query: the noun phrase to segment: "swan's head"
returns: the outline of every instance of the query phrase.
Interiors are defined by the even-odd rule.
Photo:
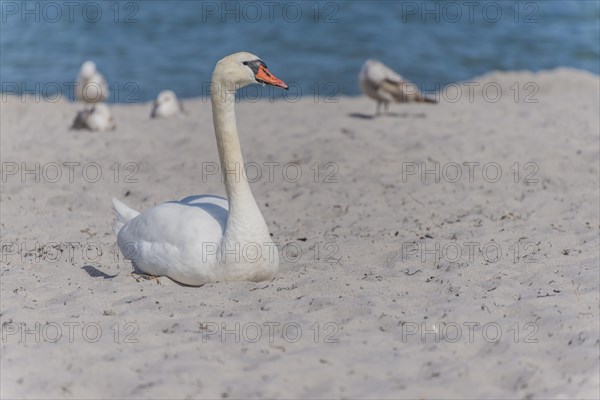
[[[266,64],[257,56],[253,54],[245,52],[239,52],[228,56],[217,62],[213,75],[213,84],[224,84],[228,88],[238,89],[253,84],[260,83],[280,87],[287,90],[289,86],[273,75],[267,68]]]
[[[93,76],[96,72],[96,66],[94,62],[90,61],[85,61],[82,65],[80,70],[81,74],[84,78],[89,78]]]
[[[164,104],[173,103],[177,101],[177,98],[174,92],[170,90],[164,90],[159,93],[156,102],[157,105]]]

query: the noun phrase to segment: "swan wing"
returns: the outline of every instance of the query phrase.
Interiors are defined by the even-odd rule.
[[[218,279],[216,248],[220,244],[227,223],[228,211],[227,200],[216,196],[192,196],[182,200],[164,203],[147,210],[127,222],[118,232],[118,244],[125,257],[131,260],[138,270],[149,275],[166,276],[185,284],[197,285]]]

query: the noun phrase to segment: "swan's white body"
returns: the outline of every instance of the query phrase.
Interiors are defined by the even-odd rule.
[[[422,102],[435,103],[436,101],[421,94],[416,85],[406,80],[382,63],[376,60],[367,60],[360,71],[359,78],[359,85],[363,94],[373,99],[377,102],[376,113],[379,114],[381,104],[384,104],[386,112],[390,102]]]
[[[80,101],[91,104],[98,103],[107,100],[109,96],[109,87],[103,75],[98,72],[95,64],[91,61],[87,61],[82,64],[79,72],[75,88],[75,98]]]
[[[116,125],[113,117],[108,106],[102,103],[98,103],[90,109],[86,109],[78,112],[72,126],[73,129],[87,129],[95,131],[106,131],[115,129]]]
[[[160,92],[154,104],[151,114],[151,118],[166,118],[175,116],[180,114],[183,110],[182,104],[178,100],[174,92],[170,90],[165,90]]]
[[[240,280],[259,281],[271,279],[278,270],[279,262],[277,249],[271,238],[266,224],[253,196],[242,166],[243,162],[235,119],[235,91],[241,87],[257,82],[258,77],[246,63],[256,66],[260,59],[249,53],[236,53],[218,62],[213,73],[211,97],[215,132],[228,199],[209,195],[188,197],[180,201],[167,202],[140,213],[113,198],[113,206],[116,217],[113,227],[121,250],[140,272],[157,276],[167,276],[178,282],[195,286],[217,281],[236,281]],[[287,86],[269,74],[270,78],[281,83],[282,88]]]

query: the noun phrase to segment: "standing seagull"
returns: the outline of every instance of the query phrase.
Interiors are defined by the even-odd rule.
[[[385,109],[387,113],[389,102],[415,102],[438,103],[435,99],[427,97],[420,93],[416,85],[403,79],[402,77],[379,61],[375,60],[367,60],[363,66],[359,75],[359,84],[363,94],[377,101],[376,114],[380,115],[380,107],[383,102]]]
[[[176,95],[173,91],[169,90],[164,90],[159,93],[157,100],[154,103],[154,105],[151,114],[151,118],[160,118],[171,117],[179,114],[183,111],[183,107],[181,102],[177,99]]]
[[[75,96],[77,100],[87,103],[92,104],[98,103],[106,100],[109,95],[109,89],[105,78],[97,71],[95,63],[91,61],[87,61],[82,64],[79,72],[75,89]]]

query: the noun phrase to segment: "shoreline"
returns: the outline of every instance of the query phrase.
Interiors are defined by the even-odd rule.
[[[430,95],[438,96],[450,87],[466,86],[465,90],[472,90],[476,87],[472,83],[483,82],[492,82],[491,78],[498,78],[508,75],[528,79],[543,76],[547,74],[566,73],[574,73],[582,76],[587,75],[591,78],[599,78],[600,76],[591,71],[569,67],[560,66],[553,69],[535,71],[527,70],[492,70],[467,80],[446,83],[442,85],[438,82],[434,83],[435,90],[426,84],[418,85],[420,91]],[[309,98],[321,98],[325,100],[355,98],[363,97],[362,94],[349,95],[345,94],[338,95],[335,87],[317,92],[304,88],[295,82],[291,82],[290,87],[293,92],[294,87],[298,90],[285,99],[286,91],[281,95],[277,95],[280,91],[267,87],[270,92],[265,95],[262,91],[257,95],[258,84],[244,89],[249,92],[249,96],[245,98],[239,98],[239,102],[248,102],[265,101],[272,102],[283,101],[292,103]],[[38,102],[55,103],[71,103],[78,104],[73,95],[65,94],[61,91],[45,97],[41,93],[27,94],[12,92],[0,92],[1,102],[6,102],[7,98],[19,98],[27,100],[33,98]],[[119,102],[111,101],[105,102],[110,106],[134,104],[146,104],[154,102],[155,98],[151,99]],[[197,101],[208,102],[210,98],[209,88],[206,94],[189,97],[178,97],[183,101]],[[454,102],[454,98],[442,99]],[[69,87],[76,83],[71,81]],[[199,86],[208,85],[205,83]],[[53,87],[58,85],[53,83]]]

